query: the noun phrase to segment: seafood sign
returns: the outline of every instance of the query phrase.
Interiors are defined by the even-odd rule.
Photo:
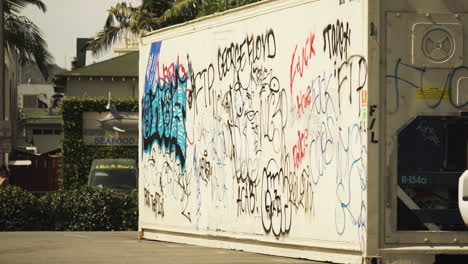
[[[134,146],[138,145],[138,114],[129,112],[119,112],[113,107],[108,113],[88,112],[83,112],[83,140],[85,145],[126,146]]]

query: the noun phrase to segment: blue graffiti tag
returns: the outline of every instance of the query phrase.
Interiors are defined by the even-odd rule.
[[[338,152],[337,159],[337,181],[336,194],[339,205],[335,211],[335,226],[337,234],[341,236],[345,232],[347,219],[351,219],[351,224],[357,227],[360,244],[365,247],[366,219],[366,212],[365,195],[367,188],[367,181],[366,176],[367,174],[366,163],[364,159],[367,153],[367,149],[363,141],[362,130],[356,123],[351,127],[349,127],[343,132],[340,127],[339,137],[339,142],[337,148]],[[352,201],[352,181],[359,181],[361,196],[361,201]],[[343,135],[345,134],[347,141],[344,140]]]
[[[187,100],[186,96],[188,73],[183,65],[179,65],[179,59],[168,66],[160,65],[160,53],[162,42],[156,42],[151,45],[146,71],[144,89],[145,93],[142,99],[142,151],[146,153],[150,152],[155,141],[160,149],[164,149],[167,153],[175,155],[175,159],[179,161],[181,167],[181,171],[184,172],[185,166],[187,143],[186,120],[186,104]]]
[[[387,78],[394,79],[395,83],[395,95],[396,101],[395,112],[399,110],[400,104],[400,83],[405,85],[416,89],[423,87],[424,74],[431,74],[431,69],[419,67],[404,63],[401,58],[396,61],[393,75],[390,74],[385,76]],[[460,66],[449,70],[445,79],[443,87],[443,91],[440,96],[434,104],[428,104],[428,107],[432,109],[439,107],[443,99],[448,95],[451,104],[453,108],[459,109],[463,108],[468,105],[468,102],[458,104],[454,101],[454,97],[452,94],[452,87],[454,80],[454,76],[459,72],[464,70],[468,70],[468,67],[464,66]],[[409,80],[401,77],[400,71],[409,71],[413,71],[418,74],[418,78],[414,80]]]

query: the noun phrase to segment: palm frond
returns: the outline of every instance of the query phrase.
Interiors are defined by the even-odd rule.
[[[140,35],[153,30],[157,27],[158,23],[156,14],[152,13],[147,10],[140,10],[139,12],[135,12],[133,16],[134,18],[131,23],[130,26],[130,30],[132,34],[136,36],[140,36]]]
[[[29,61],[35,62],[45,79],[47,80],[49,76],[49,65],[52,63],[53,59],[52,55],[48,52],[46,43],[39,28],[26,17],[12,14],[5,15],[4,25],[6,45],[6,48],[11,51],[17,51],[19,61],[23,64]]]
[[[18,14],[27,6],[31,5],[35,6],[40,10],[43,12],[47,11],[46,5],[40,0],[0,0],[3,1],[4,9],[4,13],[7,14]]]
[[[138,11],[138,8],[132,7],[131,4],[127,5],[127,3],[123,2],[124,3],[119,3],[115,6],[110,8],[108,11],[108,17],[105,24],[105,27],[111,27],[116,25],[116,22],[124,27],[126,27],[131,19],[133,14]]]
[[[200,11],[197,15],[197,17],[201,17],[209,15],[222,11],[226,9],[226,4],[225,0],[212,0],[210,1],[203,1],[203,3],[201,3],[202,7],[201,5]]]
[[[139,8],[133,6],[124,2],[115,5],[108,10],[108,16],[105,23],[104,28],[99,32],[96,35],[92,41],[88,43],[88,48],[95,54],[99,54],[104,52],[108,50],[117,42],[120,37],[132,35],[135,31],[139,30],[135,28],[138,23],[134,22],[135,18],[139,12]]]
[[[199,11],[202,5],[203,0],[176,0],[170,9],[166,10],[158,19],[158,28],[160,28],[179,23],[185,22],[192,19],[196,18]]]
[[[94,39],[88,43],[88,49],[90,49],[93,53],[98,55],[110,49],[119,39],[122,33],[122,29],[120,27],[110,26],[109,26],[98,32]]]
[[[156,0],[145,0],[141,6],[140,5],[140,9],[152,14],[153,14],[154,17],[160,17],[164,12],[172,7],[175,1],[176,0],[166,0],[162,1]]]

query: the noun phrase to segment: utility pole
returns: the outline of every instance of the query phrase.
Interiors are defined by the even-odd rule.
[[[5,88],[5,65],[4,42],[4,1],[0,0],[0,98],[0,109],[1,113],[0,118],[0,122],[4,122],[5,118],[6,106],[5,97],[6,93]],[[2,176],[1,174],[4,173],[3,168],[5,161],[5,152],[0,152],[0,176]]]
[[[5,71],[4,64],[5,66],[4,44],[4,1],[0,0],[0,91],[1,89],[0,95],[1,99],[0,102],[1,106],[0,109],[1,113],[0,118],[1,121],[5,120],[5,93],[6,95],[5,86],[5,74],[4,76]]]

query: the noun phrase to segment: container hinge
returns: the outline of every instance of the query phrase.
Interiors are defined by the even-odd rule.
[[[377,32],[375,24],[372,22],[370,24],[370,36],[374,36],[373,37],[377,36]]]

